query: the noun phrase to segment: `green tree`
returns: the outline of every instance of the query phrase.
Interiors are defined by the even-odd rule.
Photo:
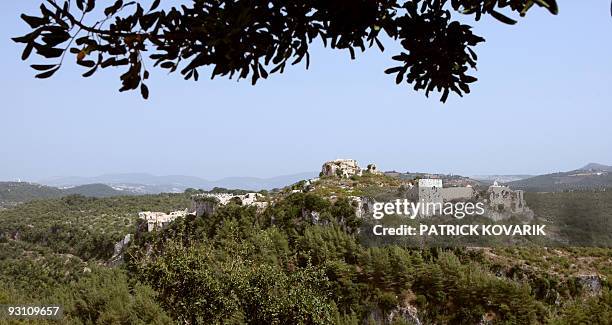
[[[446,101],[450,91],[462,95],[470,92],[469,84],[477,80],[467,72],[475,68],[477,57],[472,47],[485,40],[471,31],[471,27],[453,18],[452,14],[460,13],[474,16],[477,21],[484,15],[489,15],[502,22],[510,24],[517,23],[508,14],[524,15],[535,4],[557,14],[556,0],[367,0],[292,1],[272,0],[263,1],[193,0],[168,10],[158,9],[161,0],[154,0],[151,6],[143,7],[142,1],[129,1],[117,0],[106,8],[97,8],[99,0],[42,0],[40,16],[22,15],[23,20],[32,28],[31,32],[13,40],[26,45],[21,58],[27,59],[35,48],[37,55],[50,59],[50,63],[31,66],[40,72],[37,78],[48,78],[61,68],[67,50],[75,56],[78,64],[89,69],[83,76],[88,78],[99,69],[116,66],[125,67],[120,92],[140,88],[143,97],[148,99],[149,91],[144,82],[149,76],[144,59],[146,52],[155,65],[172,72],[179,70],[185,79],[198,80],[200,67],[212,66],[212,77],[225,76],[250,79],[253,84],[275,72],[283,72],[287,65],[305,61],[307,69],[310,61],[309,49],[312,42],[318,39],[327,47],[348,51],[354,60],[356,50],[364,50],[375,45],[383,52],[381,37],[386,36],[400,44],[403,50],[392,58],[398,65],[385,71],[394,75],[397,83],[407,82],[417,90],[442,92],[441,101]]]

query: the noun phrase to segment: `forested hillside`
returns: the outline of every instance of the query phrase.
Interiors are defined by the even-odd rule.
[[[62,191],[57,188],[36,184],[21,182],[0,182],[0,208],[4,205],[14,204],[29,201],[35,199],[41,199],[58,197],[62,195]]]
[[[116,190],[109,186],[104,184],[89,184],[63,189],[33,183],[21,182],[0,182],[0,208],[14,206],[21,203],[39,199],[57,198],[70,195],[82,195],[92,197],[108,197],[134,194],[129,192]]]
[[[206,216],[179,218],[161,232],[136,232],[137,212],[144,210],[167,212],[188,207],[190,202],[188,194],[119,197],[98,199],[75,196],[31,202],[0,212],[0,303],[59,303],[65,305],[66,323],[165,324],[474,324],[480,323],[501,324],[551,323],[560,324],[606,324],[612,317],[612,294],[607,280],[612,274],[612,250],[605,248],[548,248],[534,247],[422,249],[397,246],[367,247],[361,243],[357,230],[363,220],[356,218],[352,204],[346,199],[331,201],[317,193],[277,194],[275,203],[263,211],[231,203]],[[115,242],[129,232],[136,235],[126,252],[124,265],[116,267],[106,266]],[[549,205],[558,198],[539,193],[533,209],[556,213]],[[309,216],[314,210],[322,217],[316,223]]]

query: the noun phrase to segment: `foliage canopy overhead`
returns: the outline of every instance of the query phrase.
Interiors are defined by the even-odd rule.
[[[470,26],[453,19],[452,13],[471,15],[478,21],[485,14],[510,25],[517,21],[507,15],[523,15],[536,4],[555,14],[559,11],[555,0],[312,0],[298,1],[276,0],[189,0],[184,5],[160,10],[160,0],[146,1],[117,0],[104,3],[106,7],[95,6],[101,1],[91,0],[42,0],[39,16],[21,15],[22,19],[30,26],[32,32],[12,40],[25,44],[22,59],[26,61],[33,51],[52,62],[30,66],[38,71],[37,78],[50,78],[62,65],[67,53],[74,55],[77,63],[89,69],[82,75],[89,78],[100,68],[123,67],[121,91],[140,89],[142,96],[147,99],[150,94],[145,82],[149,77],[146,57],[157,67],[173,72],[178,70],[187,79],[198,80],[201,68],[211,66],[212,76],[225,76],[250,79],[253,84],[271,74],[284,71],[287,66],[304,62],[307,69],[310,62],[309,48],[312,42],[319,38],[325,46],[348,51],[353,59],[356,51],[375,46],[384,51],[380,37],[384,35],[401,44],[403,50],[392,57],[397,65],[386,70],[386,74],[394,74],[396,83],[408,83],[416,90],[441,92],[441,101],[445,102],[451,90],[461,96],[470,92],[469,84],[478,79],[468,74],[468,70],[475,69],[477,56],[472,47],[485,40],[472,32]]]

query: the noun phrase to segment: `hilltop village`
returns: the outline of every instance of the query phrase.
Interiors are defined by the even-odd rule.
[[[523,191],[511,189],[496,182],[486,188],[481,188],[472,180],[465,178],[441,175],[426,175],[433,178],[424,178],[420,176],[410,179],[403,178],[396,172],[385,173],[378,170],[376,164],[368,164],[365,168],[361,168],[355,159],[337,159],[323,163],[319,177],[299,182],[277,192],[272,193],[248,192],[238,194],[229,192],[213,193],[204,192],[192,195],[191,209],[175,211],[169,213],[145,211],[139,213],[139,217],[146,223],[146,231],[151,231],[162,228],[177,218],[189,215],[199,216],[212,214],[216,207],[233,203],[244,206],[254,206],[260,211],[282,198],[291,194],[313,192],[334,201],[343,196],[352,201],[358,219],[371,214],[374,203],[380,200],[380,193],[391,193],[396,192],[394,197],[422,203],[471,202],[484,202],[488,208],[486,216],[494,220],[506,219],[513,214],[528,214],[532,213],[525,204]],[[313,220],[317,220],[319,216],[313,215]],[[432,215],[421,215],[426,218]]]

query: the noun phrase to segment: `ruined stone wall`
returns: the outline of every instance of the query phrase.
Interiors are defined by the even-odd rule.
[[[449,187],[447,188],[442,188],[441,194],[444,201],[467,200],[471,200],[475,195],[475,190],[471,187]]]
[[[324,176],[331,176],[350,177],[355,175],[359,176],[362,175],[362,171],[358,164],[356,160],[350,159],[336,159],[336,160],[325,162],[322,167],[321,174]]]
[[[523,191],[519,190],[515,191],[506,186],[500,186],[496,184],[490,186],[487,192],[489,196],[489,205],[493,208],[498,210],[501,208],[513,212],[521,212],[525,209],[524,195]]]
[[[152,212],[148,211],[140,212],[139,215],[140,219],[145,220],[147,224],[147,231],[149,232],[163,228],[173,221],[177,218],[186,216],[188,214],[188,210],[175,211],[168,214],[161,212]]]

